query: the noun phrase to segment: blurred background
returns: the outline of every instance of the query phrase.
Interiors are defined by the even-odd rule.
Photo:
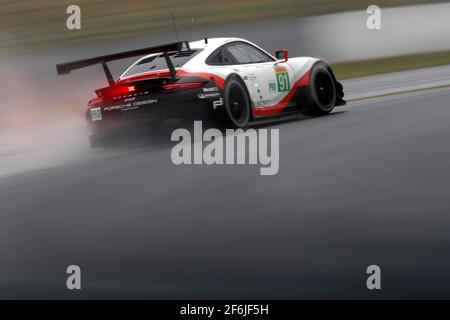
[[[318,0],[247,0],[243,1],[235,0],[153,0],[149,1],[141,0],[132,0],[126,1],[114,0],[94,1],[96,0],[62,1],[41,0],[9,1],[1,0],[0,27],[2,38],[0,50],[6,53],[21,53],[66,46],[101,42],[159,33],[173,30],[173,24],[169,14],[170,10],[174,12],[179,29],[188,29],[211,25],[238,23],[260,20],[290,17],[305,17],[357,10],[364,11],[369,5],[374,4],[384,8],[395,6],[436,3],[445,1],[421,0],[381,0],[376,2],[364,0],[356,1],[346,0],[340,1]],[[72,4],[76,4],[82,8],[82,32],[72,32],[65,28],[65,12],[67,7]]]
[[[381,0],[376,3],[381,9],[381,30],[369,30],[366,25],[368,14],[366,10],[373,1],[285,0],[220,0],[198,1],[194,0],[110,1],[81,0],[76,2],[43,0],[33,1],[10,1],[0,0],[0,151],[1,160],[17,165],[17,155],[24,150],[39,150],[38,144],[47,143],[59,145],[62,140],[65,147],[62,152],[73,158],[72,150],[84,149],[86,142],[82,116],[86,103],[94,94],[94,90],[106,84],[101,67],[97,66],[77,71],[67,76],[56,76],[56,64],[73,60],[176,41],[178,35],[181,40],[194,40],[206,37],[229,36],[243,37],[273,52],[280,49],[290,49],[290,56],[316,56],[331,62],[339,80],[401,70],[449,64],[450,58],[450,28],[448,18],[450,3],[443,1],[405,0]],[[81,9],[81,30],[70,30],[66,27],[67,7],[76,3]],[[110,66],[116,78],[133,60],[112,62]],[[16,172],[7,166],[3,166],[3,172]],[[28,167],[29,161],[24,161],[23,166]],[[177,30],[171,17],[172,11]]]
[[[8,82],[12,80],[10,70],[18,77],[22,87],[30,82],[37,86],[36,78],[46,80],[40,82],[54,81],[54,65],[59,62],[122,50],[143,47],[176,39],[173,22],[169,12],[173,12],[180,37],[184,40],[192,40],[205,37],[222,36],[246,37],[272,51],[281,48],[290,49],[293,55],[307,55],[321,57],[335,64],[345,62],[353,63],[336,66],[340,78],[345,78],[413,67],[443,64],[448,63],[450,46],[446,40],[450,34],[448,19],[449,5],[444,1],[408,0],[381,0],[376,3],[382,10],[382,29],[374,31],[366,28],[367,8],[373,1],[281,0],[277,1],[267,0],[219,0],[199,1],[191,0],[145,1],[137,0],[123,1],[115,0],[105,1],[81,0],[74,3],[70,1],[11,1],[1,0],[0,5],[0,55],[2,63],[2,84],[5,80],[5,74],[9,73]],[[66,26],[66,9],[71,3],[81,7],[81,30],[69,30]],[[428,52],[429,55],[384,61],[374,65],[367,61],[362,64],[354,64],[355,61],[414,55]],[[119,73],[130,61],[124,61],[115,69]],[[19,89],[10,83],[8,91]],[[55,82],[66,81],[61,78]],[[76,97],[66,97],[70,100]]]
[[[450,1],[401,0],[149,0],[60,0],[0,0],[0,259],[0,297],[75,297],[65,289],[65,268],[70,264],[80,264],[86,271],[85,290],[77,297],[226,298],[316,298],[375,297],[365,286],[365,266],[375,263],[387,269],[388,289],[376,297],[390,298],[449,297],[449,204],[444,192],[450,188],[449,152],[450,22]],[[326,117],[272,125],[280,129],[280,173],[269,180],[259,176],[253,166],[173,166],[166,137],[164,146],[122,147],[90,150],[83,116],[88,100],[107,82],[100,65],[59,76],[55,64],[111,53],[157,45],[178,40],[171,16],[172,11],[181,41],[223,36],[243,37],[270,51],[288,49],[291,56],[313,56],[327,60],[343,83],[348,104]],[[81,7],[81,30],[66,29],[67,8],[72,3]],[[381,30],[367,29],[368,6],[375,4],[381,8]],[[116,78],[134,59],[109,64]],[[394,96],[401,91],[411,95]]]

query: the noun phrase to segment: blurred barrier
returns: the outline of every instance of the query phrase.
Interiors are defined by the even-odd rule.
[[[357,11],[305,18],[299,21],[299,27],[302,37],[307,44],[303,51],[308,54],[322,56],[333,62],[340,61],[346,61],[361,60],[392,56],[397,56],[425,52],[450,50],[450,20],[449,16],[450,10],[450,3],[389,8],[381,9],[381,30],[369,30],[366,25],[368,14],[364,11]]]

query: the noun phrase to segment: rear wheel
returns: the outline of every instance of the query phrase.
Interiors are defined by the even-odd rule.
[[[309,105],[309,111],[314,115],[318,116],[325,115],[329,113],[333,110],[336,103],[336,89],[335,85],[334,80],[328,69],[322,64],[317,64],[311,69],[310,79],[309,92],[308,92],[310,104]]]
[[[243,128],[247,126],[250,120],[251,108],[250,100],[249,95],[244,83],[239,79],[235,77],[231,77],[227,82],[225,86],[224,94],[225,102],[225,108],[231,125],[238,128]]]

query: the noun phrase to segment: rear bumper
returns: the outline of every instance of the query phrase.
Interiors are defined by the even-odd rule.
[[[178,119],[195,120],[202,119],[205,113],[214,112],[221,109],[223,105],[223,95],[219,88],[212,86],[176,92],[152,95],[151,93],[147,93],[129,96],[124,99],[113,101],[106,101],[88,108],[85,115],[90,133],[95,135],[107,133],[124,127],[131,126],[148,122],[172,119]]]

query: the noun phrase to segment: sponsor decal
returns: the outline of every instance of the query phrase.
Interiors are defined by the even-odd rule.
[[[203,88],[203,92],[213,92],[218,91],[218,87],[210,87],[206,88]]]
[[[201,99],[212,98],[221,96],[219,92],[215,92],[213,93],[202,93],[198,94],[198,98]]]
[[[271,105],[271,100],[259,100],[261,101],[257,101],[255,105],[255,107],[259,107],[258,108],[262,107],[266,107]]]
[[[277,91],[280,92],[289,92],[290,90],[290,84],[288,71],[286,67],[277,65],[273,68],[275,69],[277,86]]]
[[[223,105],[223,99],[221,98],[218,100],[213,101],[213,109],[217,109],[218,107]]]
[[[95,108],[90,109],[90,113],[92,121],[98,121],[102,120],[101,108],[99,107]]]
[[[134,101],[133,106],[139,106],[144,105],[157,103],[158,101],[158,99],[151,99],[142,101],[135,102]]]
[[[278,64],[274,66],[274,69],[276,73],[281,73],[288,72],[287,68],[288,67],[284,66]]]
[[[119,110],[125,111],[137,109],[141,106],[146,105],[153,104],[158,102],[158,99],[148,99],[150,100],[139,101],[131,103],[123,104],[107,107],[104,108],[104,111],[108,111]]]
[[[270,81],[269,82],[269,91],[270,93],[274,93],[278,90],[277,89],[276,81],[272,81],[274,80]]]
[[[133,104],[129,103],[124,105],[122,104],[123,105],[118,105],[109,107],[105,107],[104,109],[105,113],[107,111],[120,110],[124,108],[128,108],[132,106],[132,105]]]

